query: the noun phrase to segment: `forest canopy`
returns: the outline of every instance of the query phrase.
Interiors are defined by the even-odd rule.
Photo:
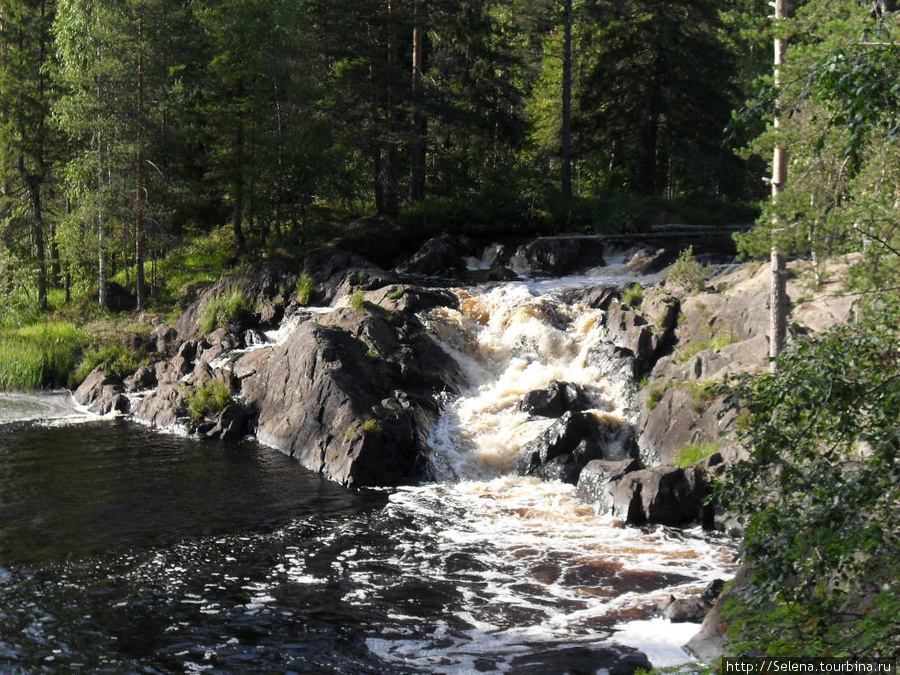
[[[766,36],[750,29],[764,22],[765,2],[554,0],[491,0],[487,2],[432,0],[274,0],[262,4],[219,0],[0,0],[0,276],[11,294],[26,295],[44,309],[57,289],[103,294],[109,279],[118,278],[145,306],[156,290],[154,262],[193,238],[227,226],[236,255],[273,247],[300,251],[340,216],[377,214],[419,228],[506,232],[525,229],[607,230],[637,228],[658,212],[698,219],[752,217],[752,206],[765,194],[758,161],[738,158],[734,150],[750,139],[730,127],[730,114],[753,92],[754,80],[767,68]]]

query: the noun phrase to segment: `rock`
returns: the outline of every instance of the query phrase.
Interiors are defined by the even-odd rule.
[[[131,375],[124,380],[124,384],[125,390],[131,392],[148,390],[157,386],[158,382],[157,373],[155,368],[148,366],[141,366]]]
[[[629,524],[640,525],[651,523],[667,525],[683,525],[695,521],[702,515],[703,500],[709,492],[709,487],[701,472],[691,469],[687,470],[672,466],[660,466],[628,473],[611,485],[612,513],[625,518]]]
[[[703,619],[711,607],[706,604],[699,598],[676,598],[669,604],[663,615],[672,623],[700,623]]]
[[[576,484],[582,471],[582,466],[572,453],[557,456],[550,460],[538,466],[534,473],[538,477],[545,481],[555,481],[572,484]]]
[[[314,252],[307,258],[305,272],[313,278],[314,286],[310,301],[310,305],[328,306],[348,295],[354,290],[369,291],[375,290],[401,282],[397,276],[378,267],[359,255],[338,249],[323,249]]]
[[[157,353],[163,355],[168,355],[173,347],[177,336],[177,331],[164,323],[158,323],[151,333],[151,342]]]
[[[679,452],[688,444],[724,444],[728,442],[725,437],[734,424],[735,411],[723,411],[724,399],[700,385],[690,386],[677,383],[665,391],[651,411],[645,404],[638,422],[639,440],[642,456],[650,463],[674,463]]]
[[[606,326],[611,342],[634,357],[634,374],[637,379],[650,372],[662,356],[670,350],[675,338],[675,331],[680,305],[678,300],[667,294],[648,292],[642,302],[639,310],[619,303],[610,305],[606,315]]]
[[[518,275],[533,275],[558,276],[576,271],[581,267],[600,266],[604,264],[602,257],[602,243],[595,239],[588,239],[560,236],[562,237],[540,237],[519,248],[510,261],[510,266]]]
[[[375,310],[362,314],[344,307],[326,315],[314,315],[298,326],[282,345],[246,353],[234,363],[234,373],[242,380],[243,397],[259,440],[297,458],[304,465],[350,487],[389,485],[412,481],[419,476],[428,433],[438,414],[437,394],[445,390],[453,391],[462,384],[462,377],[452,359],[432,341],[414,315]]]
[[[579,500],[594,505],[599,514],[610,513],[614,508],[612,498],[612,486],[626,474],[643,468],[640,461],[632,458],[617,461],[601,460],[593,460],[587,463],[582,470],[577,481],[576,496]]]
[[[128,398],[123,394],[123,385],[120,379],[109,375],[99,368],[95,368],[85,379],[74,393],[75,400],[93,413],[104,415],[114,412],[127,413],[130,406]]]
[[[138,400],[132,411],[135,417],[146,423],[159,428],[170,428],[179,423],[186,414],[186,409],[184,395],[184,387],[179,383],[161,383],[154,391]]]
[[[521,411],[529,414],[546,417],[559,417],[567,411],[579,411],[587,409],[589,404],[581,387],[577,384],[555,381],[543,389],[531,391],[525,395],[519,405]]]
[[[204,308],[213,299],[238,289],[245,296],[247,306],[253,308],[237,319],[233,329],[237,333],[260,326],[273,326],[283,317],[284,307],[297,284],[298,273],[285,263],[273,261],[265,261],[256,264],[250,271],[226,275],[214,283],[196,287],[187,297],[185,308],[175,325],[179,340],[195,340],[204,336],[200,324]]]
[[[730,655],[728,649],[727,634],[731,621],[724,616],[723,611],[729,601],[741,593],[747,582],[749,571],[746,565],[742,565],[737,571],[734,579],[728,588],[724,590],[724,582],[719,590],[719,594],[703,620],[700,630],[684,647],[685,651],[701,660],[711,664],[717,662],[720,657]]]
[[[467,238],[444,235],[429,240],[409,259],[395,269],[399,274],[412,274],[428,276],[447,276],[452,277],[468,268],[464,256],[471,255],[474,251],[473,243]]]
[[[226,441],[236,441],[241,439],[245,434],[247,427],[247,415],[245,409],[240,405],[235,403],[231,403],[224,408],[216,417],[213,426],[203,434],[208,438],[216,438]]]
[[[579,468],[578,472],[567,471],[567,476],[576,478],[580,468],[593,459],[618,460],[637,457],[637,449],[632,428],[616,418],[591,412],[569,412],[565,413],[535,439],[526,444],[520,449],[516,462],[516,469],[519,475],[539,475],[539,468],[559,456],[570,455]]]
[[[653,274],[662,270],[673,262],[677,254],[673,251],[660,248],[641,246],[635,246],[625,252],[625,264],[628,269],[635,274],[648,275]]]
[[[640,652],[634,652],[623,656],[610,666],[608,670],[609,675],[634,675],[639,670],[649,673],[654,671],[654,667],[647,657],[647,656]]]

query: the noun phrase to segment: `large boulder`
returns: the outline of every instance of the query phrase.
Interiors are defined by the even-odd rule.
[[[583,389],[577,384],[566,382],[554,381],[544,388],[528,392],[523,398],[519,405],[520,410],[532,415],[556,418],[569,411],[580,411],[589,408],[589,403]]]
[[[637,458],[638,451],[632,427],[618,418],[589,411],[577,412],[567,411],[534,439],[521,448],[516,458],[516,470],[521,475],[536,475],[544,477],[561,477],[568,482],[576,482],[582,468],[590,461],[596,459],[617,460]],[[560,467],[570,464],[574,466],[564,472],[545,466],[551,462]]]
[[[468,238],[444,235],[429,240],[412,256],[396,268],[397,272],[401,274],[454,277],[460,273],[465,271],[467,267],[466,257],[474,255],[475,249],[474,245]]]
[[[703,470],[697,469],[686,469],[666,465],[629,472],[611,486],[612,514],[625,518],[629,524],[640,525],[651,523],[667,525],[684,525],[702,518],[711,525],[710,519],[704,511],[704,500],[711,490]]]
[[[304,466],[349,486],[392,485],[418,478],[428,432],[438,413],[437,397],[440,392],[457,390],[463,381],[454,361],[428,337],[415,315],[370,305],[365,314],[344,307],[325,315],[310,315],[282,344],[245,353],[233,366],[235,375],[241,380],[243,395],[259,440],[297,458]],[[370,302],[385,297],[376,293],[368,296]],[[416,295],[415,289],[408,289],[403,297]],[[412,297],[404,302],[417,305]]]
[[[130,405],[128,399],[124,394],[124,387],[122,382],[119,378],[109,375],[100,368],[96,368],[85,379],[74,393],[75,402],[84,406],[91,412],[102,415],[113,413],[128,413]]]
[[[524,275],[557,276],[572,273],[586,267],[595,267],[604,265],[603,256],[603,244],[596,238],[561,236],[559,237],[540,237],[520,247],[510,261],[510,266],[516,273]]]

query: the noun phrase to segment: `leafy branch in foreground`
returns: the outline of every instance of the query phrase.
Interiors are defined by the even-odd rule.
[[[747,516],[741,556],[750,566],[750,583],[732,609],[738,653],[764,652],[773,656],[890,656],[900,648],[900,386],[900,355],[897,329],[900,312],[896,306],[867,314],[858,324],[843,326],[822,335],[795,341],[783,352],[778,373],[732,381],[732,403],[740,408],[739,434],[751,455],[733,466],[722,495],[728,507]]]

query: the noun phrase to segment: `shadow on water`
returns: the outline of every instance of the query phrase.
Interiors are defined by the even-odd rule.
[[[96,554],[173,542],[181,539],[270,529],[304,515],[320,518],[378,506],[386,500],[383,495],[350,492],[307,471],[285,455],[251,442],[232,445],[216,442],[204,442],[156,432],[125,420],[86,422],[62,427],[19,424],[0,426],[0,559],[6,564],[47,563],[75,559]]]

